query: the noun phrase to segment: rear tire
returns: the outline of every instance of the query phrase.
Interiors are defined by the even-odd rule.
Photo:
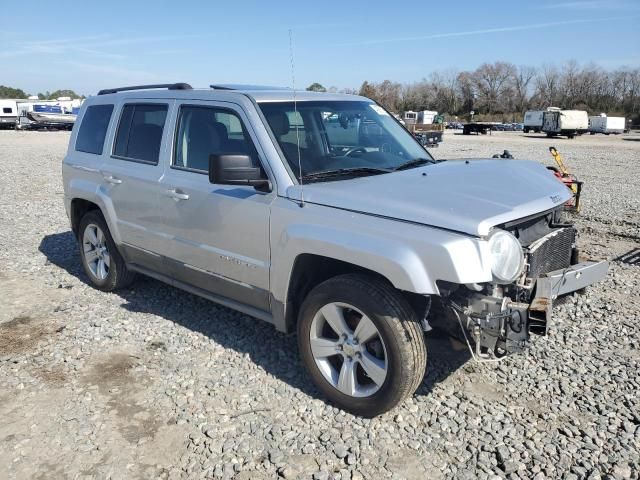
[[[354,274],[349,274],[332,278],[320,284],[310,292],[301,306],[298,323],[298,342],[301,358],[307,370],[322,393],[341,408],[357,415],[370,418],[390,410],[416,391],[423,379],[426,366],[427,355],[423,333],[415,313],[404,297],[389,284],[374,277]],[[351,379],[343,382],[343,378]]]
[[[80,222],[78,232],[78,242],[81,261],[85,272],[93,286],[98,289],[107,292],[119,289],[130,285],[135,277],[135,273],[128,270],[125,262],[118,250],[113,240],[103,215],[97,210],[91,210],[83,216]]]

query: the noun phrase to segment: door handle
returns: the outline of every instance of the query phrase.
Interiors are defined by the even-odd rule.
[[[169,189],[171,190],[167,190],[166,195],[176,200],[187,200],[189,199],[189,195],[185,193],[179,191],[175,189]]]
[[[104,176],[104,180],[108,183],[112,184],[113,185],[121,184],[122,182],[122,180],[111,175],[107,175],[109,176]]]

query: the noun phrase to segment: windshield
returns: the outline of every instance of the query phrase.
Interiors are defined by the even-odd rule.
[[[412,165],[419,166],[419,159],[429,162],[433,160],[427,151],[394,119],[381,106],[365,101],[297,101],[297,113],[293,101],[259,104],[292,171],[299,177],[298,156],[298,138],[302,179],[314,180],[327,179],[329,173],[338,171],[348,176],[358,171],[358,175],[390,172],[402,166]]]

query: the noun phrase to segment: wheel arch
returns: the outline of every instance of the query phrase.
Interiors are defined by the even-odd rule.
[[[400,289],[385,275],[360,265],[347,261],[322,255],[310,253],[302,253],[295,258],[288,282],[285,300],[282,304],[282,313],[274,317],[280,317],[280,322],[276,321],[276,327],[287,332],[295,331],[299,311],[303,301],[311,290],[326,280],[340,275],[357,273],[384,282],[394,288],[404,296],[415,311],[419,318],[423,317],[429,302],[428,296],[414,293]]]
[[[90,211],[95,210],[99,210],[102,214],[102,210],[97,203],[81,198],[75,198],[71,200],[70,207],[70,219],[72,231],[75,237],[78,239],[80,222],[84,215]]]
[[[112,237],[117,246],[121,244],[121,238],[115,220],[115,211],[112,203],[109,197],[95,183],[80,179],[74,179],[69,182],[65,201],[68,202],[68,213],[73,233],[77,238],[78,232],[78,228],[83,215],[92,210],[99,210],[106,222]]]

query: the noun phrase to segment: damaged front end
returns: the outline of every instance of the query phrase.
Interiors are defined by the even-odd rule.
[[[605,278],[609,267],[606,261],[579,261],[576,243],[576,230],[572,225],[560,222],[561,212],[557,210],[545,215],[499,226],[518,238],[524,253],[524,265],[522,272],[516,280],[508,284],[497,283],[462,285],[443,284],[441,289],[443,305],[450,318],[461,327],[463,335],[477,357],[501,357],[509,353],[520,351],[526,346],[531,333],[546,335],[552,319],[553,301],[558,297],[584,288]]]

